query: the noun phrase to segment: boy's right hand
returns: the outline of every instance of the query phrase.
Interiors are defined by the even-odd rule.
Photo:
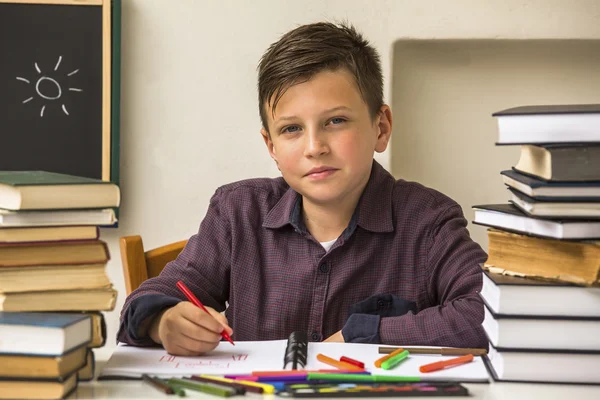
[[[210,315],[188,301],[183,301],[159,314],[153,321],[148,333],[154,342],[162,345],[169,354],[184,356],[196,356],[207,352],[215,348],[222,339],[221,332],[225,329],[231,336],[232,332],[225,317],[211,307],[206,307]]]

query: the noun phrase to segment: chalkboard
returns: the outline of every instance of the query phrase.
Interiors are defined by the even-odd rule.
[[[110,88],[110,54],[110,21],[106,24],[102,1],[97,1],[90,5],[60,4],[19,4],[0,0],[0,154],[0,170],[44,170],[106,180],[110,180],[111,156],[119,157],[114,151],[119,146],[113,143],[111,152]]]

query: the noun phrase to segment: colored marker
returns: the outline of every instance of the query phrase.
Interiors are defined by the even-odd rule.
[[[149,384],[158,390],[165,394],[174,394],[174,392],[172,388],[167,384],[163,382],[161,382],[153,378],[146,374],[143,374],[142,377],[143,381]]]
[[[239,395],[243,395],[248,391],[253,391],[239,384],[234,383],[222,382],[218,382],[219,385],[221,385],[236,389],[236,393]],[[208,383],[217,383],[217,381],[216,381],[198,376],[191,376],[190,379],[196,381]],[[262,391],[258,388],[253,388],[255,393],[262,393]]]
[[[182,387],[172,384],[168,384],[167,381],[161,379],[155,376],[154,375],[153,379],[160,383],[168,386],[172,388],[173,393],[181,397],[183,397],[186,395],[185,391]]]
[[[367,382],[371,383],[380,382],[420,382],[421,378],[419,377],[386,375],[373,375],[351,374],[335,374],[313,373],[308,374],[308,381],[318,380],[336,382]]]
[[[324,363],[335,367],[339,369],[361,371],[362,369],[352,364],[344,363],[346,362],[339,361],[327,356],[322,354],[318,354],[317,356],[317,360]]]
[[[388,359],[381,364],[381,366],[384,370],[388,370],[393,368],[398,365],[401,361],[405,360],[409,355],[409,351],[405,350],[404,351]]]
[[[210,315],[209,311],[205,308],[203,304],[198,300],[185,284],[181,280],[176,283],[177,288],[179,288],[183,293],[189,301],[201,309],[205,312]],[[222,338],[226,339],[228,341],[233,345],[235,345],[233,341],[227,332],[224,329],[221,333]]]
[[[201,382],[195,382],[190,380],[182,379],[172,378],[168,380],[169,385],[179,386],[188,389],[202,392],[223,397],[228,397],[233,396],[237,394],[237,390],[234,388],[221,385],[215,383]]]
[[[264,394],[271,394],[275,393],[275,388],[273,385],[255,382],[240,380],[233,380],[225,378],[207,375],[200,375],[200,377],[211,379],[218,382],[221,381],[221,382],[236,383],[241,384],[245,386],[251,386],[261,388]]]
[[[264,371],[253,371],[251,375],[254,376],[275,376],[298,375],[306,375],[309,373],[352,373],[369,374],[369,372],[362,370],[351,370],[329,369],[320,369],[316,370],[286,370]],[[229,378],[234,378],[240,375],[225,375]]]
[[[475,356],[483,356],[487,354],[486,349],[480,348],[432,348],[410,347],[403,348],[407,350],[412,354],[434,354],[448,356],[452,355],[457,356],[472,354]],[[381,346],[378,349],[379,354],[388,354],[393,352],[399,348]]]
[[[424,365],[419,368],[420,372],[424,373],[436,371],[443,369],[447,367],[452,366],[468,363],[473,361],[474,357],[471,353],[460,357],[453,358],[448,360],[436,362]]]
[[[403,352],[405,350],[402,348],[398,348],[389,354],[380,358],[374,362],[375,367],[380,368],[381,368],[383,362]]]
[[[364,369],[365,365],[363,362],[350,358],[345,356],[341,356],[340,359],[341,362],[345,362],[356,366],[360,368]]]

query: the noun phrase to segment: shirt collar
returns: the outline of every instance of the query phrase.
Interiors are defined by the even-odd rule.
[[[355,213],[357,217],[357,224],[363,229],[374,232],[394,232],[394,227],[392,213],[392,197],[395,180],[391,174],[382,167],[379,163],[374,160],[370,177],[357,206]]]
[[[352,219],[361,228],[374,232],[394,232],[392,217],[392,193],[395,180],[381,165],[374,160],[369,180],[362,194]],[[292,225],[297,230],[304,231],[305,227],[301,215],[301,196],[290,187],[267,215],[262,226],[266,228],[280,228],[288,224]]]

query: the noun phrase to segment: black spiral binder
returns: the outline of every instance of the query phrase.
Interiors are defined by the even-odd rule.
[[[291,370],[302,369],[306,366],[307,360],[308,336],[306,332],[297,331],[291,333],[288,339],[287,345],[284,358],[284,365],[283,369]]]

